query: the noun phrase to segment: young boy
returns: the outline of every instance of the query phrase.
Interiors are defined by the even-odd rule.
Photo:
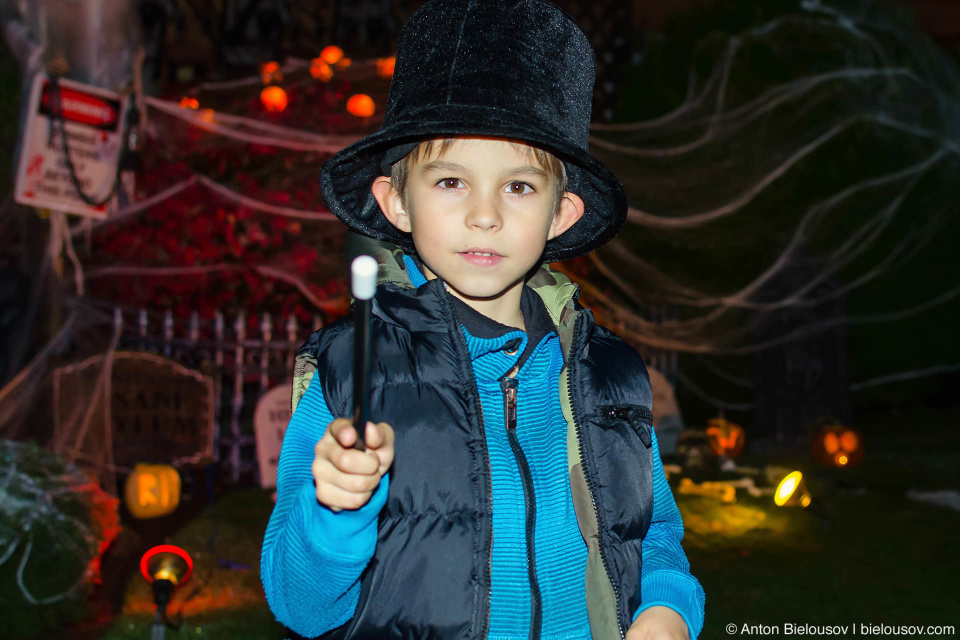
[[[586,37],[568,16],[543,0],[432,0],[405,24],[382,129],[335,155],[323,168],[320,185],[329,208],[352,229],[355,252],[372,253],[381,265],[374,309],[370,412],[364,451],[353,449],[357,434],[344,416],[351,414],[353,321],[347,317],[314,333],[297,355],[292,414],[278,469],[278,501],[265,535],[261,571],[268,602],[279,620],[301,635],[340,638],[614,639],[645,640],[696,638],[703,626],[704,596],[680,545],[684,527],[664,475],[652,424],[650,384],[641,358],[577,303],[578,287],[545,264],[589,252],[613,237],[624,221],[627,203],[619,180],[587,152],[595,57]]]

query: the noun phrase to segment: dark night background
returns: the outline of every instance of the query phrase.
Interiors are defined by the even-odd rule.
[[[557,0],[589,34],[598,53],[591,150],[625,182],[634,212],[616,241],[589,256],[556,266],[584,286],[581,301],[660,370],[675,391],[688,449],[664,451],[664,460],[697,482],[753,475],[768,490],[781,472],[802,468],[827,520],[738,491],[736,505],[675,491],[686,528],[684,547],[708,597],[703,638],[726,638],[725,623],[818,623],[960,624],[955,541],[960,505],[925,504],[912,492],[960,491],[960,287],[960,200],[960,4],[947,0],[897,2],[768,0],[638,2]],[[198,314],[200,340],[212,340],[217,313],[225,316],[229,343],[237,316],[252,340],[269,312],[275,340],[286,340],[290,318],[296,343],[310,326],[348,313],[344,227],[339,223],[279,217],[222,199],[196,185],[135,217],[73,236],[87,288],[78,296],[71,261],[62,256],[62,276],[45,259],[52,217],[12,201],[23,76],[13,49],[0,52],[0,238],[0,388],[0,437],[47,446],[57,426],[50,398],[52,370],[109,349],[116,307],[127,323],[118,348],[164,353],[164,342],[136,333],[140,308],[158,336],[168,311],[173,333],[186,332],[191,312]],[[393,55],[398,28],[422,1],[129,0],[145,44],[144,93],[172,104],[193,96],[201,108],[314,134],[360,136],[377,129],[389,81],[377,75],[375,60]],[[289,381],[286,359],[217,382],[220,433],[235,428],[242,443],[218,445],[244,461],[234,474],[219,465],[183,469],[184,501],[175,514],[138,522],[120,505],[121,534],[103,560],[103,585],[54,606],[24,604],[14,583],[19,551],[0,565],[0,609],[17,620],[16,637],[146,638],[153,604],[134,567],[145,547],[168,540],[206,555],[193,587],[177,592],[184,626],[167,637],[285,637],[261,598],[258,549],[273,502],[256,480],[252,408],[267,387]],[[294,151],[218,137],[151,107],[136,174],[139,200],[199,175],[268,206],[324,213],[315,178],[328,153]],[[710,419],[720,416],[743,427],[747,443],[737,471],[722,468],[723,457],[697,466],[687,456]],[[850,469],[815,464],[810,442],[828,422],[849,425],[861,434],[863,462]],[[267,113],[260,99],[262,62],[296,60],[281,82],[291,101],[283,113]],[[56,553],[39,550],[34,591],[59,592],[69,583]],[[321,83],[305,70],[324,46],[336,44],[354,61]],[[171,277],[122,273],[124,269],[192,268],[228,264],[220,273]],[[211,375],[212,352],[183,347],[170,357]],[[371,95],[378,108],[371,118],[346,114],[347,97],[360,92]],[[77,333],[48,354],[45,348],[69,317],[80,318]],[[736,212],[696,226],[683,219],[727,206]],[[0,0],[0,21],[17,21],[24,3]],[[36,357],[43,366],[23,383],[16,376]],[[252,77],[255,82],[227,89],[208,86]],[[784,266],[762,282],[757,277],[784,256]],[[776,305],[814,283],[799,303]],[[18,532],[3,520],[0,543]],[[918,167],[905,178],[882,182],[886,177]],[[765,182],[785,162],[789,169]]]

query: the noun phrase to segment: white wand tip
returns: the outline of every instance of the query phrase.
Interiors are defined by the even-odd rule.
[[[351,264],[351,286],[352,294],[355,299],[367,300],[373,297],[376,290],[378,266],[376,260],[372,257],[368,255],[361,255],[354,259]]]

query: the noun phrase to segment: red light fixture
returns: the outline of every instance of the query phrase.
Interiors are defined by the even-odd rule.
[[[188,581],[193,571],[193,560],[186,551],[173,545],[158,545],[147,551],[141,558],[140,567],[141,573],[145,580],[152,585],[154,599],[157,609],[151,629],[151,640],[163,640],[166,627],[177,628],[168,619],[166,611],[174,590]]]

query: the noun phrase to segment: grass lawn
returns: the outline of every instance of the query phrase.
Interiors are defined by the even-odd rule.
[[[960,573],[960,556],[956,549],[960,527],[960,512],[911,501],[904,496],[907,489],[960,489],[957,461],[960,457],[960,436],[950,431],[939,438],[913,439],[908,446],[878,435],[859,468],[825,472],[806,460],[742,459],[743,466],[761,466],[770,462],[807,471],[811,490],[823,504],[829,525],[802,510],[774,508],[770,495],[754,498],[739,489],[736,503],[727,505],[710,498],[675,494],[686,525],[684,544],[693,572],[707,593],[704,639],[726,638],[726,624],[782,625],[786,623],[820,625],[883,624],[954,625],[960,633],[960,597],[952,579]],[[167,638],[272,640],[287,637],[264,603],[258,574],[260,545],[272,505],[267,491],[247,490],[233,493],[216,503],[216,550],[221,558],[250,565],[249,571],[223,570],[206,548],[214,524],[208,510],[177,533],[171,541],[190,550],[199,550],[194,577],[176,596],[171,607],[172,617],[184,615],[181,629],[167,632]],[[149,638],[151,599],[145,582],[135,577],[128,588],[124,615],[115,620],[101,636],[102,640]]]

